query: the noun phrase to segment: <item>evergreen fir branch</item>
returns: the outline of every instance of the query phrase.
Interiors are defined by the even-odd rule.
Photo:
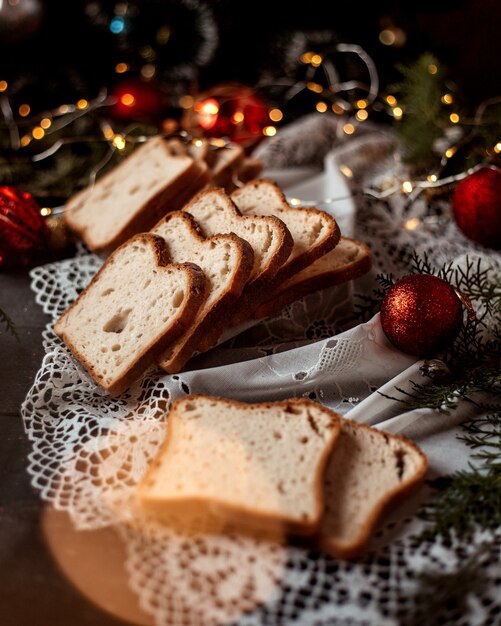
[[[483,542],[471,555],[463,559],[453,571],[425,571],[417,575],[417,591],[410,597],[405,595],[405,602],[399,603],[399,608],[397,616],[398,623],[408,626],[422,626],[422,624],[458,624],[464,616],[470,614],[469,598],[478,596],[488,586],[488,578],[484,567],[498,558],[499,550],[495,540]]]
[[[470,538],[476,529],[494,530],[501,525],[501,405],[497,405],[497,411],[482,417],[476,417],[463,423],[464,434],[458,437],[470,448],[478,451],[472,455],[472,460],[477,461],[478,465],[470,464],[468,469],[456,472],[433,486],[440,488],[436,498],[423,509],[421,517],[430,524],[421,535],[420,539],[430,539],[440,534],[449,543],[454,534],[461,539]]]
[[[11,334],[19,341],[19,336],[17,330],[13,321],[10,317],[4,310],[0,308],[0,325],[4,327],[4,332],[8,332]]]
[[[382,301],[387,292],[394,283],[394,280],[392,274],[382,274],[377,274],[376,279],[382,287],[374,288],[372,294],[368,296],[364,294],[355,294],[354,299],[354,314],[356,318],[361,321],[367,321],[378,312]]]
[[[433,156],[433,143],[444,134],[443,128],[446,114],[441,105],[441,97],[444,91],[444,78],[438,61],[431,53],[425,53],[411,64],[396,66],[402,76],[402,81],[392,87],[397,94],[406,114],[396,127],[404,146],[404,159],[408,162],[420,165],[426,165]],[[429,71],[434,66],[438,69],[434,74]]]

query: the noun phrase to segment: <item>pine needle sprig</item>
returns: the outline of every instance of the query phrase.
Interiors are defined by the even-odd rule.
[[[11,334],[19,341],[19,336],[17,330],[13,321],[10,317],[4,310],[0,308],[0,325],[4,330],[0,332],[7,332]]]
[[[497,411],[481,417],[476,417],[461,424],[465,434],[458,436],[471,450],[477,450],[472,456],[472,461],[466,470],[456,472],[432,485],[439,489],[436,498],[424,508],[420,516],[430,524],[419,537],[423,539],[432,539],[439,534],[447,543],[451,542],[453,535],[463,539],[469,539],[477,529],[494,530],[501,526],[501,404]]]

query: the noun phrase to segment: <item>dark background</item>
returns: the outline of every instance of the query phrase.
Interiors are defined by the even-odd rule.
[[[497,0],[443,0],[355,2],[288,2],[220,0],[206,4],[194,2],[188,11],[182,0],[168,1],[141,0],[128,4],[137,10],[127,35],[113,35],[107,26],[118,3],[107,1],[10,0],[18,3],[16,8],[27,2],[25,18],[6,24],[0,10],[0,78],[8,79],[21,99],[50,106],[79,97],[92,98],[103,84],[110,88],[117,77],[114,71],[114,60],[138,61],[138,49],[148,38],[152,38],[160,23],[168,23],[171,29],[171,38],[163,56],[157,59],[157,78],[167,82],[183,79],[201,89],[219,82],[235,79],[250,84],[256,83],[266,72],[284,73],[284,54],[296,30],[314,34],[329,33],[333,41],[346,41],[362,45],[376,61],[383,86],[395,79],[395,63],[415,59],[422,51],[432,51],[448,68],[452,79],[459,85],[467,102],[473,106],[484,99],[498,94],[501,65],[499,50],[499,34],[501,26],[501,2]],[[203,7],[213,16],[219,30],[219,42],[209,66],[196,67],[197,37],[204,25],[196,23],[202,17],[196,6]],[[403,46],[383,46],[377,37],[388,23],[403,30],[407,39]],[[178,68],[181,62],[193,66],[180,77]]]

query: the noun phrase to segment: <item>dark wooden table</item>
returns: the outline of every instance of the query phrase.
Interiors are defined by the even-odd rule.
[[[1,391],[0,414],[0,626],[124,626],[126,622],[115,619],[86,600],[64,576],[52,558],[43,537],[41,523],[44,505],[30,484],[30,478],[26,470],[30,444],[25,435],[20,414],[20,406],[40,366],[43,356],[41,333],[48,319],[37,304],[29,287],[30,281],[27,271],[0,273],[0,306],[14,321],[19,339],[4,331],[0,334],[0,387]]]

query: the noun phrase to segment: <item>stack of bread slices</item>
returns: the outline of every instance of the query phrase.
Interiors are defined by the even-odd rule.
[[[343,417],[322,405],[307,399],[289,399],[277,402],[248,404],[210,396],[194,395],[174,402],[168,416],[165,442],[136,490],[136,500],[139,506],[150,515],[184,533],[248,533],[269,539],[283,541],[290,537],[309,538],[313,547],[322,549],[334,557],[353,558],[363,551],[381,514],[393,503],[409,494],[422,483],[427,467],[427,459],[415,444],[403,437],[392,435]]]
[[[65,208],[66,223],[94,251],[106,252],[109,256],[89,285],[56,323],[55,330],[97,383],[114,395],[121,393],[155,362],[168,373],[176,373],[183,369],[194,354],[206,351],[216,344],[224,331],[252,318],[257,319],[275,314],[289,303],[313,291],[348,281],[367,272],[371,264],[370,250],[364,244],[342,236],[334,218],[324,211],[290,206],[280,188],[272,181],[255,179],[244,184],[229,194],[231,187],[214,187],[214,181],[225,169],[211,170],[207,162],[220,163],[196,152],[197,145],[186,146],[179,141],[155,137],[137,149],[118,166],[88,188],[71,197]],[[235,156],[227,153],[226,162]]]

